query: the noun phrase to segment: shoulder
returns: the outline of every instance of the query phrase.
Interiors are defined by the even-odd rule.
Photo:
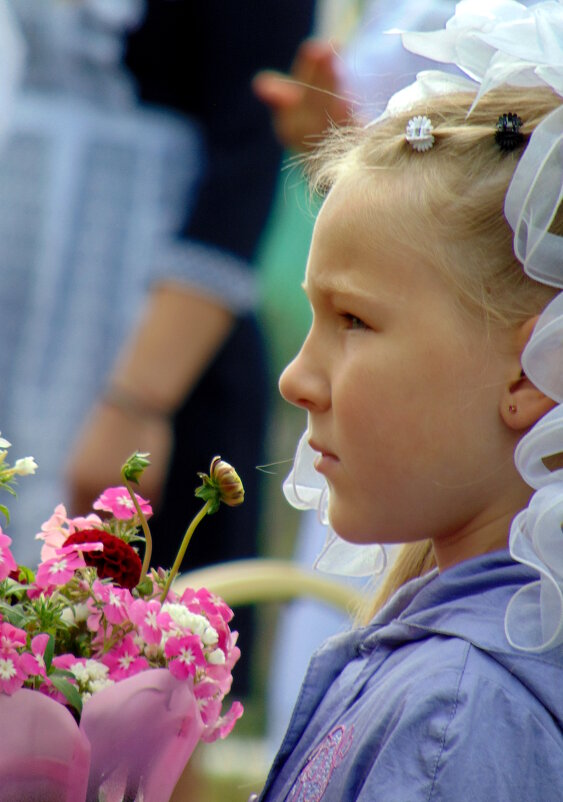
[[[492,657],[469,643],[457,638],[441,638],[433,645],[431,661],[423,648],[403,662],[404,675],[400,677],[393,671],[393,681],[387,689],[390,705],[386,707],[386,726],[372,743],[373,758],[358,800],[363,802],[373,798],[399,799],[403,802],[440,802],[454,799],[458,802],[483,802],[495,799],[535,800],[549,802],[563,798],[563,736],[552,716],[535,694]]]

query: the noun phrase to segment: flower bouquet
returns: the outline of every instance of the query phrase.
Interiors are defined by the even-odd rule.
[[[237,633],[230,630],[231,609],[205,588],[184,590],[179,597],[172,585],[196,525],[223,502],[233,506],[242,502],[245,493],[234,469],[216,456],[196,493],[204,505],[188,528],[171,571],[151,568],[150,504],[133,490],[148,462],[146,454],[135,453],[122,467],[123,486],[106,490],[93,505],[95,512],[82,518],[70,518],[61,504],[36,537],[43,541],[41,561],[36,571],[16,563],[10,551],[11,539],[0,529],[0,795],[3,802],[167,802],[197,743],[226,737],[242,713],[242,705],[235,701],[223,716],[221,704],[232,683],[231,671],[238,658]],[[20,459],[11,468],[6,461],[9,443],[0,437],[0,486],[12,493],[15,478],[37,468],[31,458]],[[143,544],[143,562],[136,551]],[[0,509],[8,519],[8,509],[2,505]]]

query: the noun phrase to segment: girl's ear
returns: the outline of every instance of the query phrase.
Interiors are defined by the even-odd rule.
[[[508,382],[502,394],[500,404],[500,415],[504,422],[510,429],[517,430],[527,429],[533,425],[551,409],[556,406],[556,402],[547,396],[531,382],[520,367],[520,374]],[[539,316],[535,316],[526,321],[519,329],[517,333],[517,342],[519,359],[532,333]]]

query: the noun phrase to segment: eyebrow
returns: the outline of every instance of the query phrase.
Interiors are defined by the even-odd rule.
[[[317,281],[314,288],[319,292],[330,297],[335,296],[341,296],[346,299],[355,300],[359,302],[376,304],[380,305],[387,304],[396,304],[400,299],[394,293],[382,291],[375,293],[371,293],[365,290],[351,288],[348,283],[342,282],[337,279],[335,279]],[[306,281],[302,281],[301,286],[309,299],[310,297]]]
[[[315,283],[315,289],[322,293],[330,295],[341,295],[362,297],[366,298],[366,292],[362,290],[355,290],[350,287],[349,283],[336,279],[331,279],[329,280],[320,280]],[[307,295],[309,294],[307,282],[303,280],[301,287]]]

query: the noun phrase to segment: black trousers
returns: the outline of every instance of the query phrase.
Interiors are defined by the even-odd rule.
[[[245,501],[240,507],[230,508],[222,505],[217,513],[206,517],[200,524],[188,548],[182,571],[214,563],[257,556],[257,540],[260,509],[260,474],[256,467],[263,463],[268,394],[267,370],[262,335],[254,318],[244,318],[239,321],[228,339],[196,387],[176,414],[174,422],[174,449],[160,509],[150,522],[154,541],[152,564],[171,567],[186,528],[203,503],[193,495],[195,488],[201,483],[197,475],[198,471],[208,472],[211,458],[218,454],[235,467],[245,486]],[[231,627],[238,631],[242,656],[234,671],[233,694],[246,696],[250,689],[255,611],[250,607],[237,608]]]

